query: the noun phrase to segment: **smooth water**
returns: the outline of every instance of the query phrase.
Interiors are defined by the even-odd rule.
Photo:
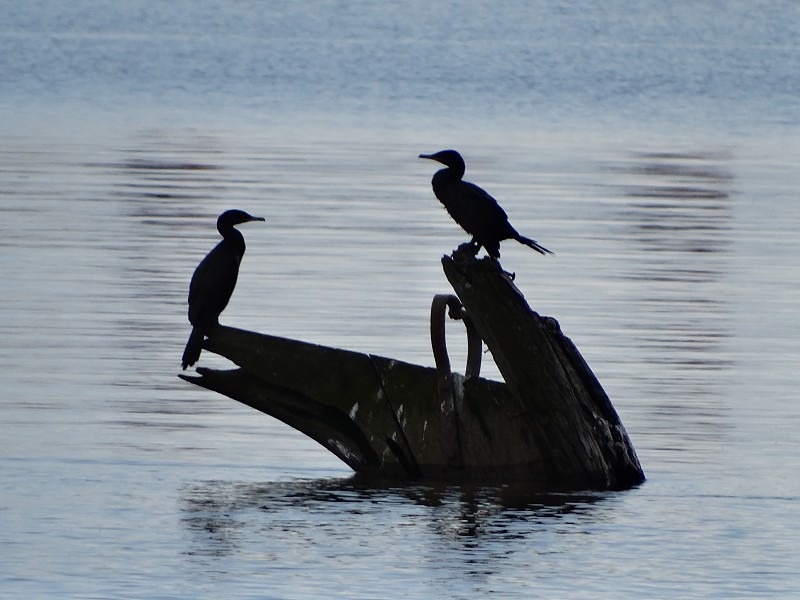
[[[474,3],[306,3],[210,2],[19,2],[0,6],[0,307],[0,525],[0,598],[247,598],[792,597],[800,593],[799,377],[800,135],[800,10],[794,2],[669,3]],[[601,380],[630,434],[649,481],[628,492],[537,496],[515,487],[366,486],[326,450],[262,414],[177,379],[188,330],[185,300],[191,271],[218,239],[213,222],[220,211],[236,206],[268,219],[242,227],[248,245],[235,295],[221,319],[226,324],[432,365],[427,322],[432,295],[449,290],[438,259],[467,239],[432,196],[432,165],[416,155],[454,146],[467,158],[467,177],[496,195],[517,228],[557,253],[549,258],[505,241],[502,260],[535,310],[556,317]],[[457,324],[449,336],[456,366],[463,363],[464,345]],[[201,365],[223,365],[223,360],[204,352]],[[500,376],[486,355],[484,373]]]

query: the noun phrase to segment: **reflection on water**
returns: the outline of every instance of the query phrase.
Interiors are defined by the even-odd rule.
[[[345,544],[358,543],[359,532],[352,529],[352,523],[341,519],[341,515],[358,515],[381,521],[385,527],[411,527],[427,531],[429,535],[446,538],[462,549],[476,548],[485,543],[508,542],[507,552],[513,552],[513,540],[523,540],[526,532],[559,520],[563,522],[589,515],[593,506],[605,498],[605,494],[565,494],[535,495],[520,487],[494,487],[402,485],[394,484],[376,485],[375,481],[360,483],[358,478],[345,479],[303,480],[260,484],[213,481],[187,486],[182,493],[183,522],[193,533],[196,546],[190,553],[217,555],[234,552],[242,535],[275,537],[276,528],[299,525],[296,520],[298,514],[313,515],[314,520],[325,519],[330,534]]]
[[[628,312],[625,325],[639,360],[651,366],[647,376],[632,371],[631,377],[641,377],[642,392],[650,397],[647,407],[651,422],[649,430],[662,449],[673,450],[705,444],[713,450],[729,425],[726,421],[727,372],[733,365],[725,343],[732,335],[729,301],[723,291],[730,266],[729,252],[734,234],[732,199],[735,181],[728,167],[732,156],[724,152],[641,152],[611,169],[624,181],[619,188],[623,200],[615,219],[629,245],[627,265],[621,276],[626,281],[636,308]]]
[[[560,553],[572,536],[578,536],[598,521],[609,517],[594,513],[607,499],[602,495],[531,496],[518,489],[450,486],[432,487],[417,485],[361,485],[357,479],[325,479],[261,484],[214,481],[189,485],[182,490],[182,521],[191,535],[187,553],[191,560],[212,568],[228,559],[257,561],[266,570],[273,564],[313,565],[319,576],[304,582],[290,570],[280,579],[265,577],[263,594],[279,596],[287,592],[299,598],[305,589],[318,595],[327,585],[349,586],[348,597],[379,597],[382,578],[390,576],[404,582],[405,592],[413,597],[436,597],[435,587],[442,582],[458,577],[465,590],[481,591],[500,575],[537,559]],[[506,593],[524,589],[524,580],[500,586]]]

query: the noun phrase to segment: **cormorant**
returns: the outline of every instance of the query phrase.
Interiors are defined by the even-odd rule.
[[[233,292],[238,276],[239,267],[246,248],[243,235],[233,226],[250,221],[266,221],[261,217],[254,217],[241,210],[229,210],[222,213],[217,220],[217,229],[223,238],[200,263],[195,270],[190,283],[188,299],[188,317],[193,328],[182,357],[182,368],[195,364],[200,357],[204,335],[219,324],[219,316],[228,303]]]
[[[496,259],[500,257],[499,247],[502,240],[514,239],[542,254],[554,254],[533,240],[523,236],[509,223],[507,215],[494,198],[475,184],[462,180],[465,170],[465,164],[460,154],[454,150],[443,150],[433,154],[422,154],[418,157],[433,160],[444,164],[447,168],[435,172],[432,181],[433,191],[450,215],[465,231],[473,236],[471,243],[477,246],[476,252],[482,245],[491,257]]]

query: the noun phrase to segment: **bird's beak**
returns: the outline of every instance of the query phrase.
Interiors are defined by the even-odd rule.
[[[433,155],[427,154],[421,154],[417,157],[421,158],[426,159],[436,160]]]
[[[265,218],[263,217],[251,217],[250,221],[265,221]]]

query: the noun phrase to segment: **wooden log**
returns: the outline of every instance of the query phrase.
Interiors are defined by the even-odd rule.
[[[532,440],[530,451],[541,458],[543,480],[557,486],[615,489],[631,487],[644,481],[644,475],[632,444],[611,402],[593,373],[571,340],[563,335],[557,321],[549,317],[542,317],[532,310],[507,273],[491,258],[477,259],[465,247],[442,259],[444,271],[479,334],[486,344],[511,392],[524,407],[518,418],[526,424],[521,427]]]
[[[205,343],[205,349],[228,358],[240,368],[226,371],[197,368],[200,377],[180,374],[187,381],[212,389],[279,419],[320,443],[360,474],[368,476],[504,482],[524,481],[538,491],[577,489],[624,489],[641,483],[645,478],[628,436],[607,396],[571,341],[561,334],[557,321],[536,315],[498,264],[490,259],[478,260],[467,251],[458,251],[442,260],[444,269],[465,311],[452,296],[437,297],[432,308],[432,338],[437,370],[387,358],[220,326]],[[451,372],[437,311],[442,311],[448,305],[452,317],[465,318],[487,345],[507,383],[479,378],[480,344],[470,343],[468,377]]]

